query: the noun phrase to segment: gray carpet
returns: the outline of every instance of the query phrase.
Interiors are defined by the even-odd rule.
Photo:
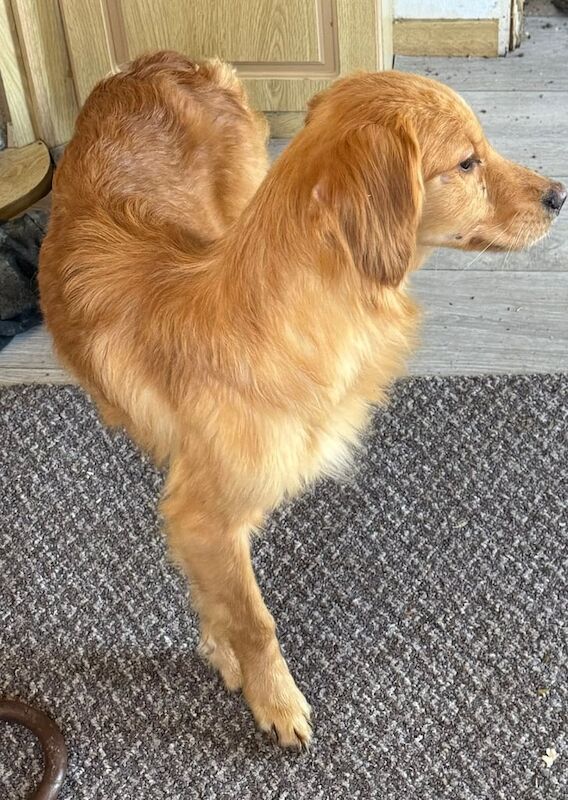
[[[267,601],[278,621],[281,641],[292,670],[315,710],[315,740],[310,755],[283,753],[256,731],[242,699],[224,692],[217,677],[195,656],[196,624],[186,606],[184,582],[167,561],[154,506],[162,478],[125,438],[102,430],[91,404],[75,388],[9,388],[0,392],[1,495],[0,540],[0,695],[23,698],[51,714],[61,724],[70,748],[70,769],[61,800],[321,798],[379,798],[386,800],[479,800],[564,799],[568,793],[568,682],[567,376],[416,379],[398,384],[389,410],[378,414],[352,480],[344,486],[326,482],[273,516],[265,537],[255,546],[255,563]],[[0,728],[0,797],[23,799],[40,767],[33,741],[16,726]],[[540,758],[552,746],[560,756],[549,769]]]

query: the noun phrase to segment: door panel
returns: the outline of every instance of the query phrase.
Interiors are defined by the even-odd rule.
[[[117,41],[122,46],[114,51],[119,62],[128,61],[141,52],[169,47],[202,58],[215,53],[221,58],[240,66],[243,72],[244,65],[253,64],[277,71],[279,66],[288,63],[322,66],[330,55],[330,21],[333,3],[329,0],[256,0],[252,2],[193,0],[189,3],[185,0],[106,0],[106,5],[112,14],[112,20],[117,27]]]
[[[377,18],[381,7],[373,0],[257,0],[103,0],[97,5],[88,0],[60,0],[78,99],[83,102],[96,80],[143,52],[161,48],[175,49],[197,58],[216,55],[233,63],[244,80],[253,104],[265,111],[302,111],[312,94],[326,87],[332,79],[355,68],[376,69],[379,48]]]
[[[18,46],[22,51],[30,93],[29,104],[36,134],[52,146],[68,141],[78,109],[85,100],[95,83],[141,53],[161,48],[176,49],[194,58],[218,56],[233,63],[244,82],[253,105],[270,115],[271,124],[277,115],[283,117],[288,134],[299,126],[308,100],[338,76],[356,69],[374,70],[391,67],[392,61],[392,0],[40,0],[10,0],[18,26]]]

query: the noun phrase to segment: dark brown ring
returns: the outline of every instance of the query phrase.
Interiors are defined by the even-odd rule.
[[[22,725],[29,729],[39,740],[43,751],[44,761],[44,770],[42,780],[37,789],[30,795],[29,800],[55,800],[63,783],[67,767],[67,750],[64,739],[58,727],[48,716],[20,701],[0,700],[0,721],[14,722]]]

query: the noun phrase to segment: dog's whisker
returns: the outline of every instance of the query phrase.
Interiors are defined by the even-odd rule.
[[[501,236],[506,235],[520,214],[518,211],[504,228],[496,223],[488,227],[484,230],[490,235],[495,232],[496,235],[489,242],[471,261],[458,271],[455,279],[451,282],[451,286],[459,280],[462,273],[470,269],[483,255]],[[472,229],[466,236],[470,236],[475,233]]]
[[[458,270],[456,278],[451,282],[451,286],[458,281],[463,273],[470,269],[481,257],[491,246],[497,239],[498,235],[477,254],[475,258],[466,265],[462,269]]]
[[[502,264],[502,268],[505,268],[510,255],[517,247],[522,238],[525,234],[527,230],[527,226],[523,225],[519,230],[516,235],[512,243],[508,249],[506,253]]]

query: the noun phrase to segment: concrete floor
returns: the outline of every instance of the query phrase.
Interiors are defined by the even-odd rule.
[[[412,280],[413,291],[423,304],[425,315],[421,348],[410,364],[411,374],[470,374],[490,372],[540,372],[568,370],[568,209],[564,209],[549,238],[524,254],[464,254],[440,250]],[[568,184],[568,68],[565,55],[568,51],[568,18],[542,2],[537,5],[546,16],[527,16],[524,42],[519,50],[501,59],[396,57],[395,68],[427,74],[451,85],[467,99],[482,121],[494,146],[504,154]],[[0,383],[33,382],[66,382],[71,380],[52,355],[50,339],[42,328],[20,336],[0,353]],[[281,151],[287,142],[275,140],[270,145],[274,155]]]

